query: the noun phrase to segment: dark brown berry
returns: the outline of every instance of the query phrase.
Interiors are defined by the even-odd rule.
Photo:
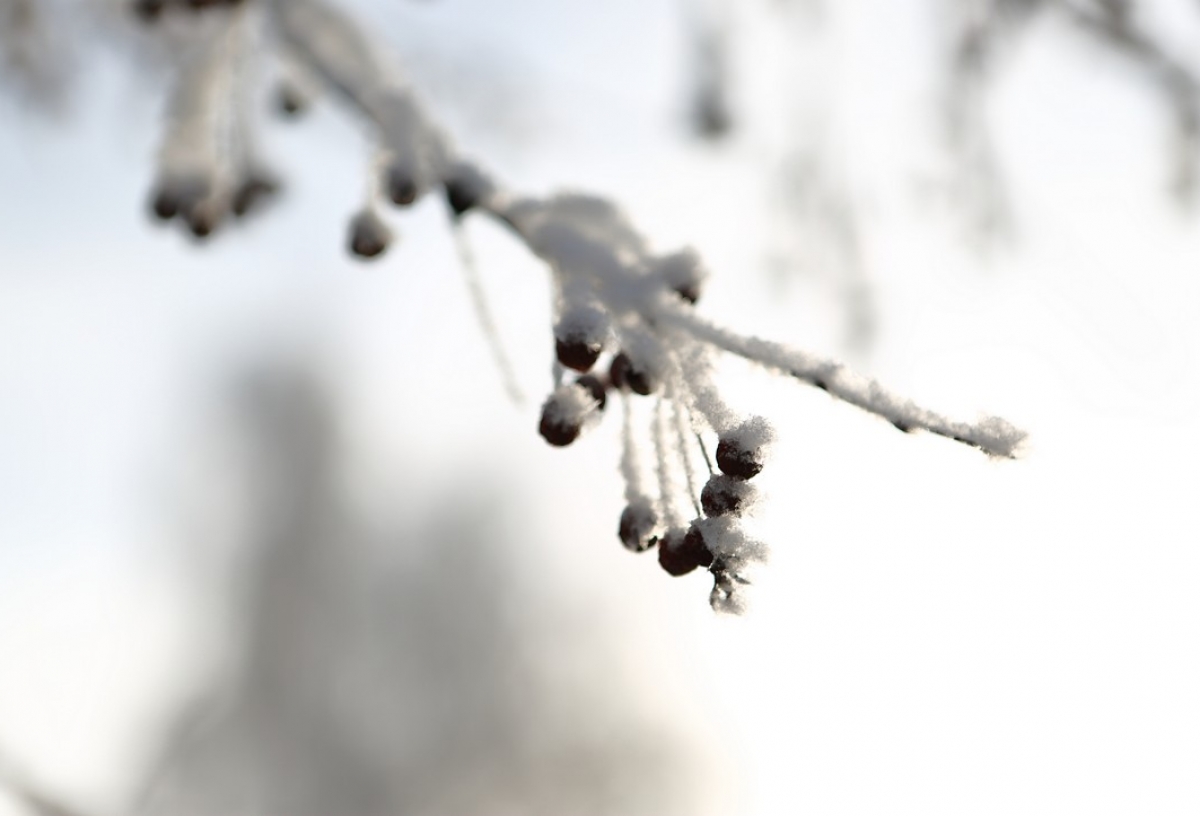
[[[605,385],[597,376],[586,374],[576,378],[576,384],[581,386],[588,390],[591,395],[598,405],[598,410],[603,410],[606,405],[606,398],[607,390]]]
[[[187,225],[193,236],[199,239],[208,238],[216,229],[219,224],[220,216],[213,208],[207,208],[195,207],[185,216]]]
[[[165,8],[166,3],[165,0],[134,0],[132,7],[133,12],[142,22],[149,23],[154,23],[160,18]]]
[[[713,557],[698,527],[694,523],[686,532],[681,529],[674,529],[668,532],[660,543],[658,555],[660,566],[672,576],[684,576],[699,567],[707,567],[713,563]]]
[[[554,328],[554,335],[556,343],[556,357],[563,366],[585,373],[591,370],[602,352],[610,331],[610,322],[607,313],[598,305],[587,303],[577,303],[568,307],[560,316]]]
[[[194,237],[201,239],[207,238],[216,230],[223,220],[226,214],[226,203],[224,198],[219,196],[209,196],[193,202],[186,210],[181,206],[180,213]]]
[[[298,88],[289,83],[282,83],[276,90],[275,103],[278,110],[290,118],[297,117],[306,112],[309,106],[309,100]]]
[[[650,395],[655,389],[656,384],[651,376],[646,371],[635,366],[635,365],[626,353],[622,352],[614,356],[610,369],[610,378],[615,388],[623,390],[630,390],[641,395]]]
[[[460,217],[475,206],[479,201],[475,191],[470,184],[458,179],[451,178],[444,181],[444,188],[448,204],[455,215]]]
[[[210,236],[216,228],[217,224],[216,218],[210,213],[193,210],[186,218],[187,225],[193,236],[199,239],[204,239]]]
[[[756,450],[749,450],[736,440],[731,438],[721,438],[716,451],[716,459],[718,466],[723,473],[739,479],[750,479],[757,475],[763,468],[760,452]]]
[[[418,186],[411,173],[398,166],[392,166],[387,172],[385,185],[388,196],[393,203],[399,206],[407,206],[414,203],[418,194]]]
[[[539,425],[539,432],[548,443],[555,446],[562,447],[569,445],[579,437],[582,431],[582,422],[569,421],[557,414],[557,409],[548,401],[543,410]]]
[[[377,257],[385,251],[391,239],[390,232],[377,215],[369,211],[364,211],[355,216],[350,223],[350,230],[349,247],[352,253],[359,257],[368,259]]]
[[[722,474],[713,474],[705,485],[701,493],[701,502],[705,515],[711,517],[726,515],[737,515],[745,508],[751,486],[742,479]]]
[[[659,540],[657,533],[657,519],[655,513],[648,505],[639,503],[629,505],[623,510],[619,524],[618,534],[621,541],[626,548],[634,552],[643,552],[654,546]]]
[[[602,343],[589,343],[575,335],[566,339],[556,339],[556,355],[559,362],[565,367],[582,372],[588,372],[592,368],[602,352]]]
[[[162,220],[169,220],[174,218],[179,212],[179,201],[177,195],[171,190],[165,187],[157,190],[154,195],[152,201],[152,210],[156,217]]]
[[[211,189],[208,181],[199,177],[170,177],[159,181],[152,198],[151,207],[155,216],[163,220],[170,220],[178,215],[187,220],[194,209],[201,208]]]
[[[595,415],[598,410],[598,404],[586,386],[578,383],[570,383],[561,386],[552,393],[543,405],[539,427],[539,431],[548,443],[557,446],[566,446],[578,438],[589,419]]]

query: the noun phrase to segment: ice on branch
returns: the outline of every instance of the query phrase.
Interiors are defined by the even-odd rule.
[[[161,158],[155,212],[164,219],[182,217],[196,235],[209,235],[227,212],[238,213],[275,188],[253,153],[253,122],[239,77],[249,76],[250,42],[273,43],[284,109],[298,110],[322,90],[346,104],[369,128],[377,151],[368,169],[367,198],[349,219],[349,251],[364,259],[381,256],[392,237],[381,204],[409,205],[435,189],[444,197],[466,266],[474,268],[459,221],[472,211],[506,226],[549,269],[555,311],[547,338],[557,360],[553,387],[541,410],[539,433],[552,446],[569,446],[597,422],[618,394],[624,422],[620,465],[626,505],[616,526],[617,538],[632,552],[657,548],[658,562],[667,574],[681,576],[704,567],[714,581],[709,601],[717,611],[742,612],[750,567],[767,559],[765,545],[746,536],[740,521],[759,498],[751,481],[766,467],[774,432],[766,417],[740,415],[726,404],[713,374],[718,356],[730,354],[819,389],[906,432],[925,431],[963,443],[998,458],[1013,458],[1026,435],[995,416],[972,422],[955,421],[917,405],[837,362],[725,328],[697,313],[708,271],[691,247],[657,253],[619,206],[601,197],[571,192],[545,197],[518,195],[501,187],[484,168],[459,156],[445,133],[434,124],[400,74],[351,19],[323,0],[247,0],[214,4],[201,16],[222,15],[219,25],[206,29],[181,67],[173,94]],[[490,341],[497,342],[477,285],[472,289]]]

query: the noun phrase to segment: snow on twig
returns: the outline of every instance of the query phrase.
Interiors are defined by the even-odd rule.
[[[476,312],[511,392],[516,382],[499,345],[458,221],[474,211],[506,225],[549,268],[554,297],[552,333],[556,358],[555,389],[543,404],[539,430],[549,444],[572,444],[604,412],[610,394],[620,394],[624,417],[621,463],[626,502],[617,533],[628,550],[643,551],[658,546],[658,562],[673,576],[705,567],[713,576],[712,607],[721,611],[742,611],[746,566],[765,559],[766,547],[745,537],[738,519],[755,501],[751,481],[765,465],[775,433],[765,418],[741,416],[727,405],[712,374],[718,354],[729,353],[826,391],[832,397],[882,418],[904,432],[922,430],[966,444],[996,458],[1015,458],[1026,435],[1004,420],[990,416],[973,423],[950,419],[894,393],[839,362],[725,328],[696,313],[709,272],[694,249],[659,254],[618,205],[602,197],[572,192],[537,198],[503,189],[486,169],[459,156],[449,136],[430,118],[411,87],[355,21],[324,0],[266,0],[255,8],[295,73],[322,82],[370,125],[380,158],[372,174],[368,203],[351,220],[351,250],[364,260],[381,256],[391,238],[376,199],[407,207],[434,189],[445,195]],[[171,130],[173,163],[201,162],[215,149],[210,124],[220,116],[244,117],[240,106],[222,104],[227,69],[213,63],[220,53],[214,44],[183,70]],[[634,400],[643,395],[655,400],[648,432],[636,429]],[[657,487],[647,488],[640,447],[647,438],[653,447]],[[693,434],[710,472],[701,489],[689,451]],[[687,521],[680,496],[685,485],[697,518]],[[229,27],[248,24],[237,8],[230,10]],[[716,472],[703,439],[714,434]],[[186,220],[197,202],[183,201],[178,208]],[[233,133],[249,133],[242,121]]]

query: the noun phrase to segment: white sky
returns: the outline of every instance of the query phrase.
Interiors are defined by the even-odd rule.
[[[1125,72],[1049,24],[1027,40],[996,92],[991,111],[1021,224],[1018,246],[983,263],[957,241],[947,216],[921,204],[915,191],[927,166],[930,36],[920,2],[839,1],[820,91],[836,106],[837,160],[869,216],[864,252],[882,320],[877,347],[861,364],[894,387],[947,412],[1003,414],[1033,434],[1027,459],[997,464],[937,439],[906,436],[819,395],[732,367],[733,402],[775,419],[783,439],[760,486],[769,494],[758,529],[775,549],[747,620],[713,620],[703,578],[667,582],[615,545],[620,502],[616,416],[571,450],[549,450],[533,431],[549,364],[548,298],[542,270],[496,228],[471,223],[482,273],[532,406],[511,407],[474,326],[440,209],[431,201],[396,220],[403,240],[379,265],[361,266],[342,256],[343,227],[361,189],[365,151],[340,112],[326,108],[299,126],[269,128],[272,158],[289,182],[289,197],[260,219],[200,249],[143,217],[155,137],[155,102],[107,63],[82,81],[76,114],[60,126],[0,114],[0,748],[74,796],[118,808],[188,657],[177,522],[194,437],[217,401],[223,370],[269,345],[312,345],[338,370],[353,441],[373,452],[363,479],[435,474],[407,485],[431,495],[469,467],[527,502],[537,561],[555,581],[670,621],[647,631],[628,610],[613,615],[639,655],[669,632],[741,749],[744,813],[1195,813],[1200,806],[1200,544],[1194,469],[1200,449],[1200,224],[1166,200],[1165,117]],[[779,150],[786,88],[773,73],[796,42],[754,4],[735,17],[743,49],[735,65],[750,130],[722,151],[682,141],[678,5],[667,0],[361,3],[465,145],[520,189],[588,188],[618,197],[663,247],[696,242],[717,275],[703,310],[733,326],[836,354],[838,302],[819,275],[801,276],[780,290],[765,272],[764,158]],[[1179,3],[1159,3],[1161,20],[1181,19]]]

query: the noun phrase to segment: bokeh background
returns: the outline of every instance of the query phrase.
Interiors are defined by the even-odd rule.
[[[957,415],[1002,414],[1032,434],[1025,459],[998,463],[939,439],[907,435],[799,385],[733,363],[723,374],[729,401],[774,420],[781,439],[760,484],[768,495],[753,530],[774,548],[743,619],[713,615],[704,576],[671,579],[617,543],[619,424],[614,416],[566,451],[548,448],[535,431],[552,355],[546,270],[498,227],[470,218],[465,226],[526,403],[509,401],[472,311],[442,204],[433,198],[391,219],[401,239],[379,263],[356,263],[342,247],[371,160],[360,122],[329,98],[293,124],[263,113],[265,154],[287,185],[277,205],[203,244],[151,222],[147,210],[169,61],[119,4],[36,1],[43,28],[0,21],[0,555],[0,814],[31,813],[31,790],[78,814],[373,814],[1195,813],[1200,804],[1200,542],[1195,467],[1200,448],[1200,219],[1179,182],[1187,119],[1140,62],[1080,22],[1094,3],[550,1],[340,2],[385,43],[461,146],[519,191],[594,190],[620,201],[657,247],[698,246],[715,274],[701,311],[731,326],[839,357],[921,401]],[[1184,0],[1133,3],[1138,30],[1187,72],[1200,70],[1200,10]],[[963,55],[975,28],[991,37],[987,72]]]

